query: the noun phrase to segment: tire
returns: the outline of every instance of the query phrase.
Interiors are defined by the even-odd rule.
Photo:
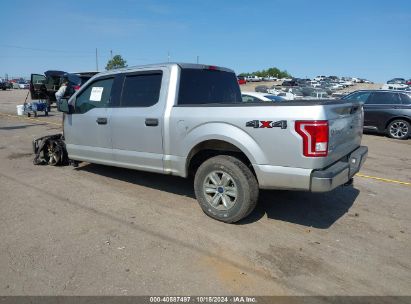
[[[202,163],[195,174],[194,187],[196,197],[203,211],[210,217],[223,222],[232,223],[239,221],[249,215],[254,209],[258,200],[259,188],[256,178],[248,167],[241,161],[235,157],[224,155],[219,155],[211,158]]]
[[[388,136],[395,139],[406,140],[410,135],[411,134],[410,129],[410,124],[408,121],[401,119],[396,119],[391,122],[388,126],[386,131]]]
[[[44,152],[43,157],[48,165],[53,166],[55,166],[60,165],[63,159],[63,155],[64,151],[61,148],[57,141],[53,140],[49,140],[46,145]]]

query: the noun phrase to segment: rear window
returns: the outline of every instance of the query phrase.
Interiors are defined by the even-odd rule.
[[[192,69],[182,69],[181,72],[178,104],[182,105],[205,104],[222,104],[241,103],[242,99],[236,76],[234,73],[224,71],[216,70]]]
[[[411,97],[409,95],[405,94],[400,94],[401,100],[403,104],[405,104],[410,105],[411,103]]]

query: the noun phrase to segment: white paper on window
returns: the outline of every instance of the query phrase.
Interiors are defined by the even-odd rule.
[[[90,97],[90,101],[93,101],[100,102],[101,100],[104,87],[93,87],[91,91]]]

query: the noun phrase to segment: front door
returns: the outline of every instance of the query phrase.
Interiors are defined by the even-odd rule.
[[[123,84],[119,107],[112,108],[111,123],[113,151],[114,160],[119,166],[156,172],[163,172],[163,116],[167,89],[168,69],[134,72],[124,74],[122,80]]]
[[[112,94],[112,90],[114,79],[113,77],[96,79],[79,93],[74,100],[75,106],[74,113],[66,116],[64,122],[64,134],[69,158],[75,160],[86,161],[96,163],[109,164],[112,160],[112,149],[110,123],[110,105]]]

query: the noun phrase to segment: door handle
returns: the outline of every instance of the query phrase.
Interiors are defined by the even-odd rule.
[[[159,122],[159,120],[155,118],[146,118],[145,121],[145,125],[148,126],[158,126]]]
[[[107,118],[103,117],[98,117],[96,121],[98,123],[96,124],[102,125],[106,125],[107,123]]]

